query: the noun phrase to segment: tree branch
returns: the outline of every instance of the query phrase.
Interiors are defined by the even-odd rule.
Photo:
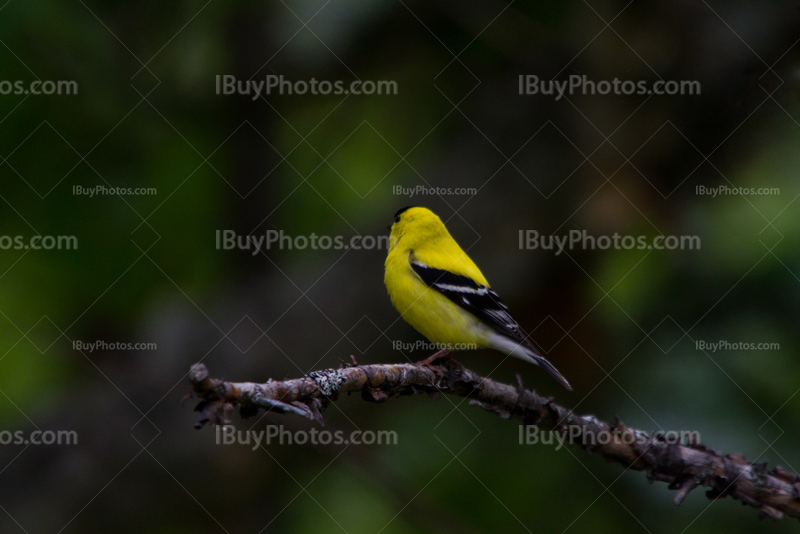
[[[255,415],[259,408],[274,412],[300,415],[323,424],[322,411],[342,393],[360,393],[363,400],[384,403],[389,397],[425,393],[435,397],[441,393],[469,398],[472,405],[481,407],[505,419],[516,419],[543,429],[558,432],[564,440],[633,470],[646,472],[649,481],[668,482],[670,489],[678,490],[673,501],[679,505],[692,490],[699,486],[710,488],[706,494],[710,499],[731,497],[759,510],[761,516],[779,519],[786,515],[800,519],[800,476],[777,467],[768,471],[767,464],[751,464],[738,454],[725,454],[690,440],[686,443],[669,442],[661,437],[627,427],[619,419],[610,424],[590,415],[578,416],[521,385],[513,386],[482,377],[452,361],[439,360],[435,363],[354,365],[312,372],[302,378],[280,381],[270,380],[264,384],[227,382],[210,377],[205,364],[194,364],[189,373],[194,393],[202,400],[195,409],[201,413],[196,426],[227,424],[234,408],[238,406],[243,417]]]

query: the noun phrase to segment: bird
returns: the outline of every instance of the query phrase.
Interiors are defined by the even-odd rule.
[[[389,249],[385,262],[384,281],[392,303],[403,319],[440,349],[425,362],[431,363],[431,358],[451,357],[453,347],[490,348],[541,367],[567,389],[573,389],[564,376],[530,344],[509,312],[508,308],[489,284],[480,270],[453,238],[440,218],[428,208],[411,206],[398,210],[390,227]]]

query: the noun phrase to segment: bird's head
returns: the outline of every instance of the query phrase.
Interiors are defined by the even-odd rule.
[[[390,238],[391,248],[401,245],[405,248],[412,249],[435,238],[443,233],[447,233],[445,226],[439,217],[427,208],[421,207],[406,207],[401,209],[395,214],[393,223],[390,227],[391,231]]]

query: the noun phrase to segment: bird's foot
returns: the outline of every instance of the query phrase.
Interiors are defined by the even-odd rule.
[[[445,358],[452,362],[452,350],[444,348],[438,351],[433,354],[427,358],[418,362],[419,364],[429,366],[433,364],[436,360],[440,359]]]
[[[453,351],[449,349],[441,349],[427,358],[416,363],[419,365],[428,368],[436,375],[437,379],[440,379],[444,377],[444,373],[440,367],[435,364],[436,360],[445,359],[452,365],[458,368],[462,368],[461,364],[454,360],[452,356]]]

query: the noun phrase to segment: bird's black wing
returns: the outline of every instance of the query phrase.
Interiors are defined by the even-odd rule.
[[[518,325],[511,316],[507,307],[496,293],[488,287],[477,283],[470,278],[443,270],[430,267],[413,259],[410,263],[413,270],[428,287],[437,291],[462,308],[475,316],[500,334],[517,342],[528,349],[528,356],[532,358],[532,362],[541,367],[569,390],[572,389],[569,383],[552,364],[538,353],[521,333]]]
[[[523,335],[519,332],[519,326],[509,313],[508,308],[494,291],[488,287],[477,283],[470,278],[444,270],[431,267],[412,260],[410,265],[414,271],[427,286],[437,291],[459,306],[475,316],[499,333],[521,343],[525,347],[532,348]]]

